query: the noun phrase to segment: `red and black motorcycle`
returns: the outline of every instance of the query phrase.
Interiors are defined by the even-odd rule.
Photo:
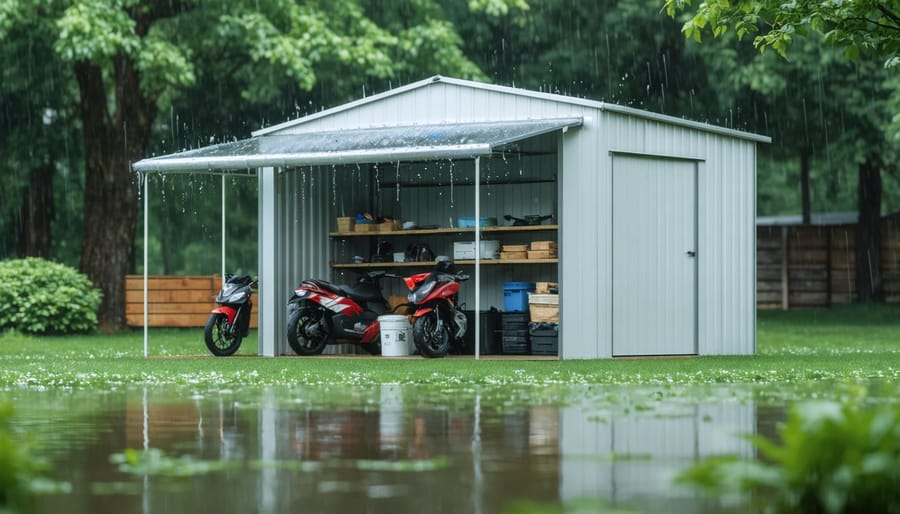
[[[381,290],[380,281],[384,278],[403,278],[383,271],[371,271],[361,275],[357,283],[349,286],[333,284],[324,280],[310,279],[304,280],[295,290],[288,302],[287,341],[296,354],[305,356],[321,354],[330,340],[342,340],[359,344],[371,354],[381,354],[379,315],[389,312],[388,303]]]
[[[460,344],[467,330],[467,319],[458,302],[458,293],[461,282],[468,280],[469,276],[462,273],[450,274],[452,260],[438,258],[434,271],[413,275],[403,279],[410,291],[408,301],[414,310],[413,337],[416,348],[425,356],[434,358],[446,356],[452,344]]]
[[[243,338],[248,335],[252,308],[251,296],[257,281],[248,276],[235,276],[231,274],[226,274],[220,291],[214,301],[220,305],[213,310],[204,328],[204,338],[206,345],[210,352],[217,356],[229,356],[235,353],[239,348]]]

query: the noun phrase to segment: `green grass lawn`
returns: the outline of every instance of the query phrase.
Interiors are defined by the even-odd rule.
[[[735,383],[760,384],[802,384],[838,381],[845,383],[882,382],[894,387],[900,371],[900,305],[871,305],[793,312],[760,311],[758,315],[757,333],[758,351],[756,356],[549,361],[395,358],[256,358],[256,335],[252,332],[237,357],[215,358],[209,355],[202,340],[202,330],[153,329],[150,333],[150,359],[143,358],[143,330],[114,335],[30,336],[9,332],[0,335],[0,387],[75,387],[144,384],[174,384],[223,386],[293,384],[362,384],[385,383],[422,384],[712,384]]]

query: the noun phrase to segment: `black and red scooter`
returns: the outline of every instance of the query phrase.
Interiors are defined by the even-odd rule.
[[[371,271],[361,275],[357,283],[349,286],[333,284],[324,280],[306,279],[297,287],[288,302],[287,340],[292,350],[300,356],[320,355],[330,341],[350,342],[358,344],[371,354],[381,354],[379,315],[389,312],[388,303],[382,292],[380,282],[383,278],[403,278],[383,271]]]
[[[460,344],[467,330],[467,319],[458,302],[458,294],[461,282],[468,280],[469,276],[460,272],[451,275],[452,261],[445,257],[438,257],[434,271],[417,274],[403,279],[409,290],[408,301],[414,310],[413,337],[416,348],[425,356],[435,358],[446,356],[452,344]]]

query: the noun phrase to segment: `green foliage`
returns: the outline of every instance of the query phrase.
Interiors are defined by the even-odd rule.
[[[32,510],[31,505],[30,481],[37,470],[26,449],[10,429],[8,420],[12,412],[11,404],[0,402],[0,513],[9,514],[28,512]]]
[[[892,67],[900,63],[900,12],[896,11],[897,3],[878,0],[833,1],[819,2],[768,0],[705,0],[692,9],[690,0],[665,0],[663,9],[673,18],[683,11],[691,11],[685,19],[682,30],[686,37],[701,42],[703,32],[718,37],[733,29],[739,39],[753,35],[753,43],[762,53],[770,48],[785,57],[796,36],[807,37],[812,31],[824,35],[825,41],[842,48],[847,58],[855,61],[863,51],[869,51],[885,59],[884,67]]]
[[[787,421],[779,428],[780,444],[760,436],[749,436],[765,461],[742,461],[734,457],[718,457],[706,460],[682,473],[679,480],[719,494],[741,491],[759,493],[762,503],[775,503],[775,513],[854,513],[879,512],[888,514],[900,512],[900,404],[895,403],[864,407],[855,403],[808,402],[796,404],[790,411]]]
[[[85,332],[95,329],[97,324],[97,311],[102,296],[86,276],[67,266],[37,258],[0,261],[0,304],[3,308],[0,312],[0,329],[14,329],[24,333],[59,334]]]

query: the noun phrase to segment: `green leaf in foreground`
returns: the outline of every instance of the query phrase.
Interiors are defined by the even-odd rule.
[[[757,435],[748,436],[764,457],[764,461],[746,461],[733,457],[717,457],[705,460],[681,473],[677,480],[717,494],[752,492],[765,503],[776,506],[775,512],[791,513],[900,512],[900,403],[860,407],[858,403],[814,402],[801,402],[791,409],[787,420],[779,429],[780,443]]]

